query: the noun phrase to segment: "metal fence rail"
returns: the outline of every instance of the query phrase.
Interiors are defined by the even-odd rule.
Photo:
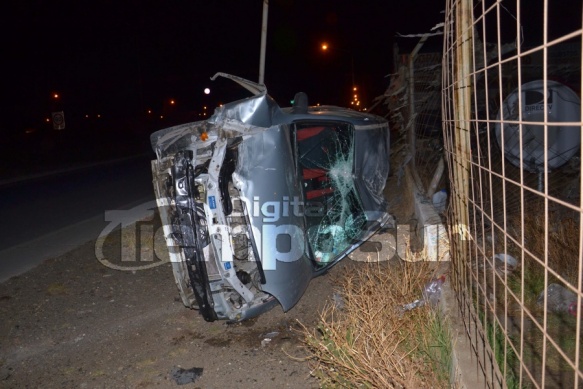
[[[581,323],[583,319],[583,258],[581,182],[581,87],[582,9],[580,1],[541,0],[537,1],[495,1],[447,0],[445,14],[442,90],[442,110],[444,130],[444,145],[449,181],[448,221],[452,260],[452,281],[473,348],[480,357],[480,366],[492,387],[583,387],[583,362],[581,358]]]

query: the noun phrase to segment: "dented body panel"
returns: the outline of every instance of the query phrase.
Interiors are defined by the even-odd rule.
[[[291,309],[302,296],[311,279],[328,269],[357,247],[388,221],[387,206],[382,194],[389,169],[389,134],[386,120],[377,116],[335,107],[316,107],[298,106],[281,109],[266,92],[263,86],[221,73],[245,86],[257,95],[219,107],[208,120],[168,128],[151,134],[151,142],[157,157],[152,163],[155,190],[176,282],[185,305],[199,310],[206,320],[224,319],[238,321],[257,316],[279,303],[285,311]]]

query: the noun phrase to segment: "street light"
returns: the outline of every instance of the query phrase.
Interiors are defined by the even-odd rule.
[[[327,42],[323,42],[321,45],[321,49],[325,52],[325,51],[332,50],[344,52],[350,54],[351,58],[351,69],[352,87],[355,88],[355,84],[354,65],[354,56],[352,52],[347,50],[336,48],[337,47],[332,48]]]
[[[360,102],[357,93],[356,95],[357,88],[355,83],[354,64],[354,56],[352,52],[351,51],[335,48],[331,48],[329,44],[325,42],[321,43],[321,48],[323,52],[330,50],[341,51],[350,54],[351,60],[351,69],[352,87],[352,91],[354,94],[350,104],[354,106],[360,106]]]

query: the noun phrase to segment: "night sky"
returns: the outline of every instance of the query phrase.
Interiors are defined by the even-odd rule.
[[[258,81],[263,1],[259,0],[182,0],[116,1],[76,0],[52,1],[10,0],[3,3],[3,22],[0,27],[3,43],[2,120],[0,128],[4,140],[0,152],[18,154],[21,146],[33,150],[20,156],[23,161],[38,149],[46,153],[38,159],[54,156],[58,150],[69,150],[85,139],[98,149],[98,140],[116,137],[119,142],[147,141],[153,130],[200,119],[205,105],[210,115],[218,104],[249,96],[248,92],[223,78],[211,83],[210,77],[219,71]],[[370,106],[373,99],[386,91],[392,67],[393,43],[397,43],[404,53],[409,53],[418,39],[395,38],[396,34],[425,33],[444,19],[445,1],[426,0],[346,2],[342,1],[270,0],[269,11],[265,79],[269,94],[283,106],[288,106],[295,93],[301,91],[308,93],[310,104],[350,105],[351,62],[354,61],[354,77],[364,106]],[[580,27],[581,4],[579,0],[555,0],[549,16],[555,26],[564,27],[570,15],[576,29]],[[528,13],[541,8],[542,0],[534,0],[522,10],[526,39],[540,35],[542,19]],[[56,136],[48,119],[53,111],[65,112],[66,129]],[[319,47],[324,40],[334,49],[324,54]],[[443,38],[437,37],[430,40],[438,52]],[[211,87],[211,95],[203,95],[204,87]],[[512,24],[510,13],[503,13]]]
[[[219,70],[256,81],[258,76],[263,1],[194,0],[136,1],[24,1],[4,3],[3,51],[8,70],[4,75],[5,83],[2,105],[9,119],[3,123],[2,131],[17,131],[36,126],[53,110],[64,110],[73,127],[79,126],[79,117],[95,115],[127,122],[151,109],[158,113],[172,109],[178,116],[185,117],[207,105],[211,111],[219,103],[242,97],[247,94],[226,80],[212,82],[208,79]],[[364,1],[358,2],[271,0],[269,10],[265,81],[269,92],[282,106],[286,106],[298,90],[307,92],[311,103],[348,105],[351,80],[351,62],[353,58],[356,84],[361,86],[365,103],[385,91],[388,79],[383,77],[391,71],[393,38],[396,33],[425,32],[443,19],[441,1],[409,1],[399,10],[388,1]],[[323,54],[319,47],[324,40],[336,49]],[[206,97],[202,92],[207,85],[213,92]],[[176,106],[167,107],[169,99],[175,99]],[[52,98],[53,92],[60,94],[58,102]]]

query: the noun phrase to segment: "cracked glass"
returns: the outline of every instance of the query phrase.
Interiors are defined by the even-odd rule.
[[[304,200],[304,212],[306,223],[308,241],[316,261],[323,265],[332,262],[358,241],[366,220],[358,194],[354,184],[354,127],[348,123],[311,122],[309,123],[296,123],[293,133],[296,153],[296,168],[301,181]]]

